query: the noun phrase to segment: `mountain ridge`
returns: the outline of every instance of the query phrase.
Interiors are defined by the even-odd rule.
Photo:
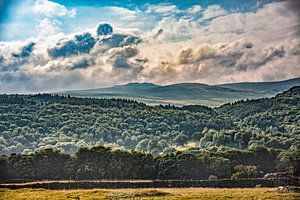
[[[210,106],[218,106],[222,104],[244,99],[254,99],[273,96],[294,86],[300,86],[300,77],[296,78],[281,81],[267,82],[247,82],[231,83],[212,85],[201,83],[178,83],[167,85],[161,85],[145,82],[141,83],[137,82],[132,82],[121,85],[117,85],[110,87],[81,90],[77,90],[58,92],[60,94],[65,94],[73,96],[82,97],[111,98],[122,98],[135,100],[150,104],[172,104],[176,105],[199,104]]]

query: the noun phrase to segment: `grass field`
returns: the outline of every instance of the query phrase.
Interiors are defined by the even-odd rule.
[[[274,188],[258,188],[236,189],[201,188],[161,188],[157,189],[110,189],[112,190],[104,189],[82,190],[57,190],[35,189],[20,189],[16,190],[0,189],[0,200],[59,200],[72,199],[79,200],[116,199],[128,199],[135,200],[139,199],[160,200],[188,200],[190,199],[195,200],[208,199],[210,200],[237,199],[241,200],[246,199],[252,200],[271,199],[283,200],[294,199],[300,199],[300,193],[288,192],[281,192]]]

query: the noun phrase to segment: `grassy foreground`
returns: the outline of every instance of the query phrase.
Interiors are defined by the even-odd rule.
[[[192,199],[196,200],[207,199],[240,199],[238,200],[247,199],[255,200],[266,199],[276,199],[280,200],[289,199],[300,199],[300,193],[288,192],[281,192],[274,188],[258,188],[236,189],[201,188],[161,188],[157,189],[110,189],[112,190],[104,189],[82,190],[57,190],[35,189],[20,189],[16,190],[0,189],[0,199],[3,200],[45,200],[43,199],[52,200],[74,199],[78,200],[115,199],[149,199],[154,200],[158,199],[175,200],[183,200]]]

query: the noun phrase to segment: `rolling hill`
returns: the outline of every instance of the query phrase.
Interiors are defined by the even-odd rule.
[[[235,90],[239,90],[251,92],[264,95],[270,95],[272,96],[283,91],[287,90],[292,87],[300,85],[300,77],[296,78],[282,81],[272,82],[249,82],[235,83],[223,84],[217,86],[233,89]]]
[[[254,99],[273,96],[294,86],[300,86],[300,78],[296,78],[288,80],[275,82],[251,82],[233,83],[216,85],[212,85],[197,83],[181,83],[161,86],[151,83],[138,83],[136,82],[123,85],[116,85],[112,87],[69,91],[59,92],[59,94],[65,94],[78,97],[116,98],[122,98],[135,100],[147,103],[148,104],[172,104],[176,105],[199,104],[210,106],[218,106],[228,102],[232,102],[243,99]]]

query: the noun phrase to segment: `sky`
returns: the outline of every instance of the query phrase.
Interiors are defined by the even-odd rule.
[[[0,93],[17,93],[46,92],[103,87],[131,82],[149,82],[163,85],[184,82],[194,82],[210,84],[217,84],[233,82],[276,81],[300,77],[300,1],[296,0],[283,1],[265,0],[191,0],[187,1],[177,0],[170,1],[142,0],[76,0],[0,0]]]

